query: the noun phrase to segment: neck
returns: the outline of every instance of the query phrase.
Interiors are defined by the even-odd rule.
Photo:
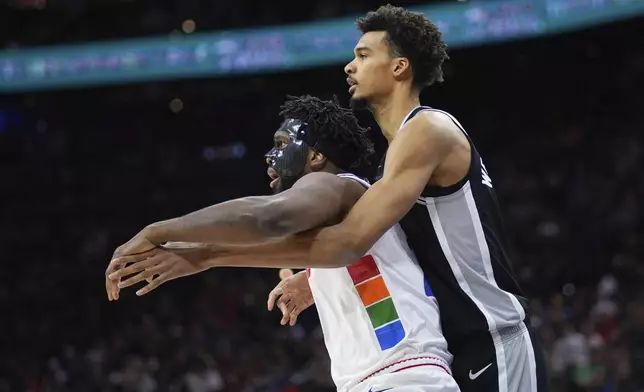
[[[346,173],[347,171],[340,168],[332,164],[329,165],[332,167],[329,167],[325,170],[329,173],[334,174]]]
[[[395,89],[392,94],[385,98],[369,104],[369,106],[383,134],[390,144],[392,142],[400,127],[403,121],[409,112],[420,105],[419,93],[413,89]]]
[[[334,164],[329,161],[328,161],[325,167],[319,171],[328,173],[332,174],[336,174],[345,173],[348,171],[342,169],[338,167]]]

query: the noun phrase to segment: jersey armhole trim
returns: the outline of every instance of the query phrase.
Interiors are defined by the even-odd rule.
[[[353,174],[349,173],[341,173],[336,175],[338,176],[338,177],[350,179],[355,181],[362,185],[366,188],[369,189],[371,185],[369,182]]]
[[[440,197],[450,195],[462,189],[469,180],[469,178],[475,169],[475,163],[476,153],[474,145],[468,134],[460,123],[449,113],[442,110],[420,105],[409,113],[399,130],[399,132],[404,128],[404,124],[412,117],[423,111],[432,111],[440,113],[448,117],[452,122],[464,135],[470,147],[470,162],[466,175],[456,183],[445,187],[426,185],[421,194],[421,198],[430,197]]]

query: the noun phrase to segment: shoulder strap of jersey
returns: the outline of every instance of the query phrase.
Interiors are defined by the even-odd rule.
[[[474,147],[471,140],[469,136],[463,127],[454,116],[447,112],[441,110],[426,106],[418,106],[411,111],[405,118],[398,131],[399,132],[403,129],[405,124],[412,118],[422,111],[432,111],[441,113],[449,117],[452,121],[463,133],[472,147],[472,151],[475,152]],[[386,156],[386,151],[377,170],[375,181],[380,180],[384,173],[384,167]],[[417,199],[416,204],[426,205],[425,199],[421,197]]]
[[[410,111],[407,115],[403,120],[399,128],[399,132],[401,130],[408,121],[420,112],[424,110],[429,110],[433,109],[431,107],[423,106],[418,106]]]
[[[418,106],[410,111],[407,115],[403,120],[398,131],[400,131],[409,120],[414,117],[420,112],[426,110],[436,110],[432,108],[427,106]],[[383,175],[384,171],[384,166],[386,158],[386,151],[377,167],[377,169],[374,180],[377,181],[381,179]]]
[[[420,112],[423,111],[433,111],[441,113],[449,117],[456,126],[469,138],[469,136],[465,129],[455,117],[449,113],[445,111],[426,106],[418,106],[411,111],[405,118],[402,123],[399,131],[403,129],[404,125],[412,118]]]
[[[454,116],[447,112],[442,110],[431,108],[427,108],[427,110],[429,110],[441,113],[449,117],[456,126],[467,136],[469,136],[464,128],[460,123]]]
[[[340,177],[351,179],[359,183],[367,188],[370,188],[371,184],[366,180],[359,177],[354,174],[350,173],[341,173],[336,175]]]

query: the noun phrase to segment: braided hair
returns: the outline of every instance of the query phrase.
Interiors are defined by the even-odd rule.
[[[373,143],[365,136],[369,129],[361,127],[351,109],[343,108],[339,103],[337,97],[333,95],[333,100],[325,100],[309,95],[299,97],[287,96],[287,100],[281,107],[280,115],[286,118],[296,119],[308,125],[309,131],[314,139],[323,142],[327,145],[331,145],[339,150],[341,156],[350,158],[348,167],[343,167],[337,162],[332,162],[343,169],[349,169],[357,167],[367,161],[374,152]]]

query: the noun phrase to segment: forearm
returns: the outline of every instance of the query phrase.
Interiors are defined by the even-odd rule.
[[[333,268],[344,267],[353,263],[363,256],[365,252],[355,251],[350,245],[351,236],[344,235],[339,231],[327,228],[313,230],[290,236],[280,241],[269,244],[246,248],[239,248],[230,247],[222,252],[214,249],[212,262],[214,266],[277,268]]]
[[[190,248],[190,261],[204,268],[223,267],[287,268],[301,269],[306,268],[334,268],[346,266],[352,262],[338,262],[334,259],[330,259],[313,257],[313,244],[320,230],[313,230],[290,236],[280,241],[267,244],[250,247],[220,246],[207,244],[183,244],[183,250],[177,249],[177,244],[168,244],[165,249],[175,251],[185,257],[186,247]]]
[[[218,244],[224,244],[242,246],[252,246],[272,241],[279,237],[280,233],[268,223],[275,220],[271,218],[270,206],[264,197],[248,197],[222,203],[176,218],[155,223],[144,229],[144,235],[151,242],[157,245],[161,245],[167,242],[184,242]]]
[[[288,251],[281,250],[274,253],[267,253],[266,251],[258,252],[249,252],[245,251],[232,253],[226,255],[213,257],[207,260],[209,268],[216,267],[241,267],[264,268],[285,268],[302,269],[311,267],[307,261],[308,252]]]
[[[222,267],[246,267],[269,268],[294,268],[296,269],[314,267],[335,267],[335,265],[322,264],[318,265],[312,265],[310,261],[310,255],[312,243],[319,230],[314,230],[290,236],[280,241],[268,244],[245,248],[235,247],[228,247],[224,250],[213,250],[212,255],[211,266]]]
[[[319,231],[316,236],[312,241],[309,253],[309,263],[317,265],[322,265],[331,263],[336,267],[342,267],[350,265],[357,261],[368,251],[359,243],[360,237],[356,232],[350,231],[341,223],[337,225],[325,228]]]

